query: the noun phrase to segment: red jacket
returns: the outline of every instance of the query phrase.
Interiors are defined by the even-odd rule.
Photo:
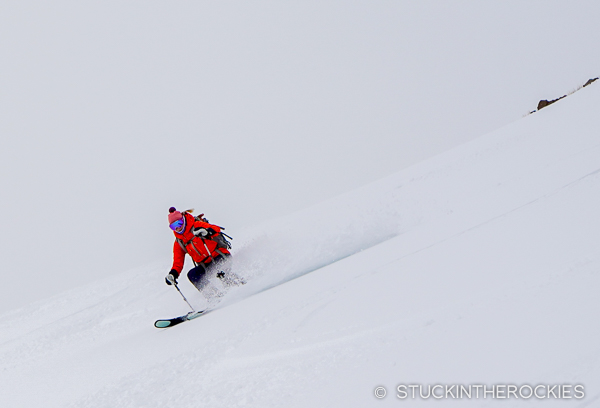
[[[217,243],[209,238],[203,238],[200,236],[195,236],[191,230],[201,228],[214,230],[216,233],[220,233],[221,228],[215,225],[196,220],[193,215],[187,213],[183,213],[186,223],[184,231],[181,233],[174,232],[175,238],[173,249],[173,269],[180,273],[183,268],[186,253],[190,255],[195,263],[199,264],[202,263],[206,265],[212,262],[220,253],[229,254],[229,251],[225,248],[219,248],[217,253]]]

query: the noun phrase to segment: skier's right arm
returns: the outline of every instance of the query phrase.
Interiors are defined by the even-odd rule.
[[[177,284],[176,280],[179,276],[183,268],[185,259],[185,252],[176,240],[173,247],[173,264],[171,270],[165,279],[167,284],[171,285],[173,280]],[[169,276],[172,276],[173,279],[169,279]]]

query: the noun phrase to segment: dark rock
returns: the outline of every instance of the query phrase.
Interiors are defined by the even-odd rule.
[[[550,101],[546,100],[541,100],[539,101],[537,109],[538,111],[543,108],[558,101],[559,100],[564,98],[568,95],[564,95],[561,97]]]
[[[537,107],[537,111],[538,111],[543,108],[556,102],[561,99],[565,98],[568,95],[563,95],[562,97],[552,100],[540,100]],[[588,80],[582,87],[585,87],[589,85],[599,79],[598,76],[597,78],[593,78]],[[570,93],[573,93],[577,91],[574,91]],[[531,112],[532,113],[536,111]],[[580,89],[582,88],[577,88]]]

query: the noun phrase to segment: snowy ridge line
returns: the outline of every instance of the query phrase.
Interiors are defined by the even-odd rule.
[[[416,234],[417,239],[405,243],[400,252],[406,253],[402,258],[419,252],[491,222],[545,198],[597,172],[598,144],[595,139],[585,135],[566,148],[556,149],[562,139],[545,136],[538,128],[547,118],[541,117],[527,118],[412,167],[351,192],[270,223],[275,232],[264,231],[267,241],[286,242],[288,246],[271,264],[264,265],[264,274],[270,276],[271,281],[263,280],[262,285],[256,292],[272,288],[358,253],[365,248],[371,248],[390,240],[403,240],[402,236]],[[306,220],[315,220],[315,225],[326,225],[328,220],[322,215],[332,215],[334,220],[333,227],[325,236],[315,239],[309,234],[304,234]],[[348,225],[356,224],[354,214],[374,214],[373,220],[364,216],[364,223],[372,222],[373,228],[360,227],[349,230]],[[321,253],[328,243],[337,240],[341,249],[332,254]],[[420,244],[419,233],[426,234],[430,230],[441,238]],[[380,226],[385,233],[368,242],[364,239],[372,233],[381,234]],[[260,248],[250,246],[255,256],[261,258]],[[589,120],[583,110],[576,115]],[[305,245],[303,241],[315,241],[312,247]],[[383,209],[383,215],[377,216],[377,209]],[[505,156],[510,154],[512,160],[505,160]],[[288,251],[297,246],[299,251]],[[576,166],[571,165],[573,160],[578,161]]]
[[[254,239],[241,238],[242,247],[234,251],[236,265],[258,283],[254,288],[254,294],[272,288],[395,238],[413,230],[447,224],[453,218],[458,219],[474,211],[468,218],[473,229],[544,197],[548,190],[565,188],[573,179],[557,187],[562,178],[579,177],[578,172],[593,165],[596,171],[598,143],[593,139],[582,138],[564,151],[553,148],[561,139],[544,136],[537,128],[547,117],[540,117],[521,120],[489,134],[361,188],[268,223],[262,226],[262,235],[256,239],[257,230],[253,229]],[[493,203],[497,196],[512,194],[519,199],[502,199],[506,202]],[[576,158],[580,160],[575,169],[568,169],[571,161]],[[312,230],[311,225],[326,226],[325,232]],[[464,193],[462,195],[448,194],[450,188]],[[509,153],[516,163],[502,159]],[[525,173],[518,170],[525,164],[530,166]],[[486,208],[489,214],[477,214],[480,208]],[[438,242],[459,234],[455,231]],[[532,191],[517,195],[520,189]],[[530,188],[539,179],[545,180]]]

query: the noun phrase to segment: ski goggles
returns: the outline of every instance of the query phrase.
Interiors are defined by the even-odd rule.
[[[182,218],[180,219],[175,221],[169,225],[172,230],[175,231],[182,228],[184,225],[184,219]]]

